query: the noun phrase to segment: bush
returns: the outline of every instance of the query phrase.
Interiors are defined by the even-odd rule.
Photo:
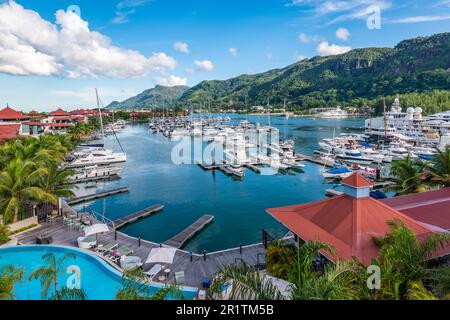
[[[10,240],[9,235],[9,229],[8,227],[4,225],[0,225],[0,245],[3,244],[7,243]]]
[[[292,269],[294,261],[294,251],[291,247],[287,246],[280,240],[279,240],[274,243],[268,247],[266,259],[267,271],[274,276],[283,279],[287,279],[288,275]]]

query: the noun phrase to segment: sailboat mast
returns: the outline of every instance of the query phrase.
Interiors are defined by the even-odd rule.
[[[99,97],[97,88],[95,88],[97,104],[99,115],[101,129],[102,135],[103,145],[104,149],[106,145],[105,141],[105,137],[103,125],[102,115],[100,105]]]
[[[268,125],[271,126],[270,111],[270,98],[268,98],[267,103],[268,119]]]
[[[386,100],[384,97],[384,138],[386,142],[387,138],[387,116],[386,111],[387,109],[386,104]]]

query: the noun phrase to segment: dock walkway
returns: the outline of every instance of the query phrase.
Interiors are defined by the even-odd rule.
[[[164,245],[171,246],[177,248],[181,248],[187,241],[213,221],[214,216],[208,215],[204,215],[199,219],[192,224],[187,228],[181,232],[164,242]]]
[[[113,189],[100,192],[83,196],[77,197],[70,200],[68,202],[69,205],[72,205],[97,199],[121,193],[125,193],[129,191],[128,187],[122,187],[114,189]]]
[[[113,221],[113,222],[115,229],[118,229],[123,227],[124,226],[154,214],[164,209],[164,205],[159,204],[155,204],[155,205],[149,207],[129,215],[125,216]]]
[[[306,161],[320,165],[331,168],[332,166],[332,164],[331,164],[325,160],[319,158],[314,156],[310,156],[298,153],[296,153],[298,160],[302,161]]]

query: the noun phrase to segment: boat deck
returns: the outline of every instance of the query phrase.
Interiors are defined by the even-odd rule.
[[[190,239],[197,233],[203,229],[214,220],[214,216],[208,215],[204,215],[199,219],[192,224],[181,232],[176,235],[163,243],[166,245],[171,246],[176,248],[180,248]]]
[[[210,279],[225,266],[244,261],[247,266],[259,266],[264,265],[266,251],[262,243],[250,245],[216,252],[201,254],[191,253],[184,250],[177,250],[172,264],[163,267],[172,269],[164,283],[175,283],[174,273],[178,271],[184,271],[185,275],[185,285],[195,287],[201,287],[204,279]],[[63,225],[62,218],[51,223],[43,223],[40,227],[16,236],[20,244],[34,244],[37,236],[46,235],[51,236],[54,245],[77,247],[77,238],[85,235],[81,230],[70,229]],[[121,246],[125,246],[133,249],[133,255],[138,256],[145,262],[152,248],[163,246],[163,245],[132,237],[120,232],[109,232],[108,234],[98,235],[98,243],[104,244],[115,241]],[[144,272],[149,270],[154,264],[143,265]],[[293,240],[290,238],[285,241]]]

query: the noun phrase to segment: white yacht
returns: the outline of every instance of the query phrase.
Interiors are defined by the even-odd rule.
[[[343,119],[348,117],[348,112],[344,110],[343,111],[339,105],[337,108],[329,109],[327,109],[319,114],[318,116],[321,118],[336,119]]]
[[[96,180],[105,179],[113,177],[119,177],[122,171],[122,168],[114,166],[91,166],[87,167],[84,167],[76,171],[76,173],[68,178],[70,182],[76,182],[81,180],[83,181]]]
[[[92,150],[84,151],[76,153],[75,159],[67,163],[66,167],[71,168],[78,168],[97,165],[107,165],[126,162],[126,153],[116,153],[111,150],[107,149],[96,149]]]

